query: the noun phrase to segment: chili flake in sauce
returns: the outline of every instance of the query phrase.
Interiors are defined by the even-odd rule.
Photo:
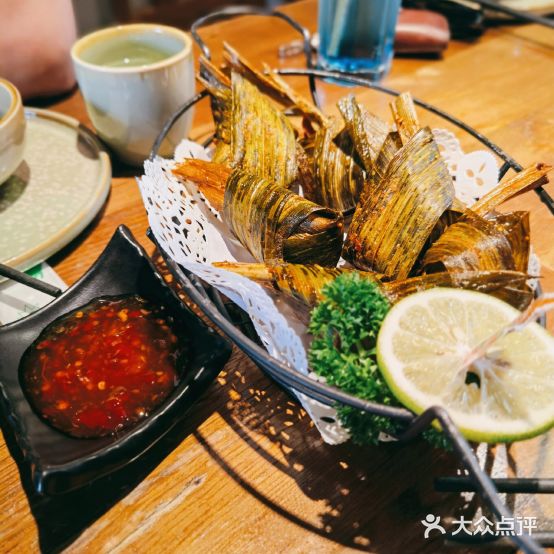
[[[183,341],[176,336],[171,327],[173,321],[164,308],[152,305],[138,296],[97,299],[81,309],[61,318],[45,329],[39,338],[23,357],[21,375],[25,390],[34,408],[54,427],[75,437],[97,437],[112,434],[132,426],[144,419],[172,392],[180,379],[175,365],[183,350]]]

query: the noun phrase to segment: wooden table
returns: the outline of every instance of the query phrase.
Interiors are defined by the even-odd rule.
[[[441,538],[424,539],[420,521],[429,512],[447,519],[459,516],[462,503],[459,496],[433,493],[432,476],[455,474],[458,465],[451,455],[435,451],[419,440],[408,445],[384,444],[377,447],[329,446],[324,444],[303,410],[238,351],[183,425],[137,463],[79,493],[51,502],[26,496],[17,467],[2,440],[0,446],[0,552],[28,552],[66,548],[68,552],[333,552],[355,550],[382,553],[442,551]],[[442,59],[396,59],[386,85],[403,90],[446,109],[490,137],[524,165],[540,160],[554,165],[554,31],[536,26],[508,26],[491,29],[475,43],[452,42]],[[68,284],[77,280],[97,257],[120,222],[126,224],[147,248],[151,248],[144,236],[148,224],[132,172],[116,166],[111,195],[100,215],[78,239],[49,261]],[[278,61],[277,46],[296,36],[284,23],[257,17],[224,22],[205,29],[202,34],[211,45],[225,39],[254,61],[266,61],[275,66],[302,67],[302,57]],[[511,206],[531,210],[533,244],[543,264],[543,287],[554,291],[553,218],[533,193],[512,201]],[[551,474],[554,464],[554,433],[509,448],[509,469],[522,476]],[[541,527],[554,528],[554,499],[522,496],[515,503],[519,515],[538,515]],[[48,106],[90,125],[79,92]],[[316,24],[316,2],[310,1],[287,6],[285,10],[313,31]],[[194,134],[204,133],[210,120],[206,104],[197,107]],[[325,100],[330,104],[345,91],[325,86]],[[384,98],[368,95],[376,112],[387,110]],[[294,85],[305,89],[304,80],[293,79]],[[466,138],[462,144],[475,148]]]

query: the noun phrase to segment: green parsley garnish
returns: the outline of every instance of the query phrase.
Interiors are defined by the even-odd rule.
[[[340,276],[323,288],[324,299],[312,310],[309,330],[313,338],[308,354],[310,367],[317,374],[325,378],[326,382],[363,399],[391,406],[401,406],[388,387],[379,370],[376,359],[376,342],[380,327],[390,307],[389,303],[374,282],[353,273]],[[369,414],[348,406],[340,405],[336,409],[341,422],[349,431],[355,444],[376,444],[381,432],[393,435],[402,430],[402,423],[385,417]],[[435,446],[447,447],[449,440],[435,430],[428,430],[424,436]]]

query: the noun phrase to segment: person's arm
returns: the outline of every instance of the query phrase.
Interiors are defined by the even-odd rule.
[[[24,97],[43,96],[64,92],[74,86],[75,82],[69,51],[76,38],[75,20],[71,0],[0,0],[0,76],[14,83]]]

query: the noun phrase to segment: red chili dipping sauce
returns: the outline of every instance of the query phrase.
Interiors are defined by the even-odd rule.
[[[61,318],[45,329],[39,338],[24,356],[20,370],[25,390],[34,408],[54,427],[74,437],[96,437],[113,434],[130,427],[147,417],[172,391],[180,379],[176,368],[177,360],[184,351],[184,343],[172,330],[173,320],[163,307],[154,306],[137,296],[98,299],[77,311]]]

